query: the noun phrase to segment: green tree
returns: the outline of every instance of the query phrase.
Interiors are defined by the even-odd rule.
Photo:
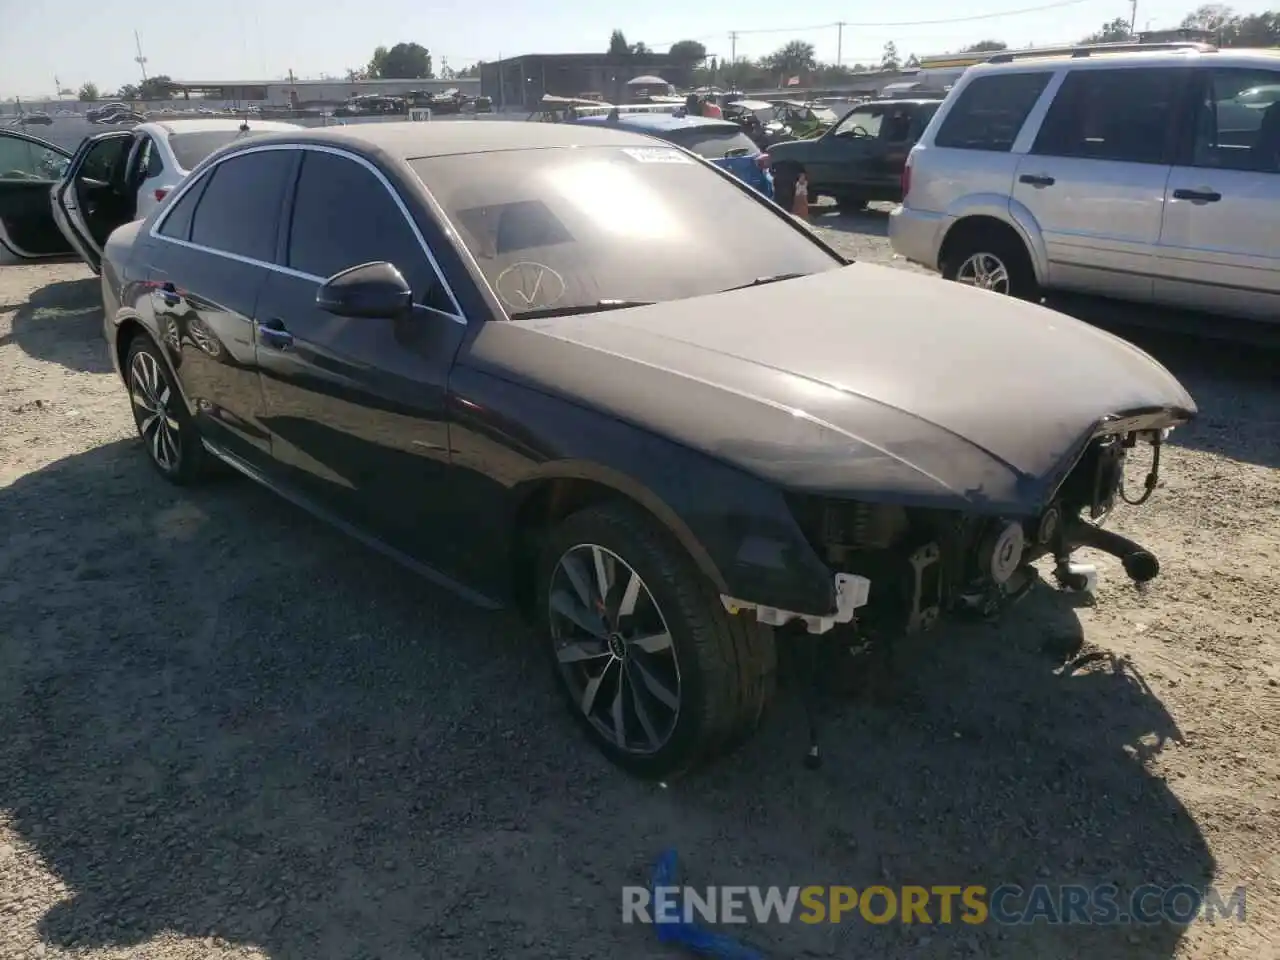
[[[614,29],[611,34],[607,51],[608,55],[614,58],[621,59],[627,58],[631,54],[631,49],[627,42],[625,35],[620,29]]]
[[[1234,34],[1230,39],[1230,45],[1245,47],[1267,47],[1280,46],[1280,12],[1268,12],[1244,16],[1237,22]]]
[[[780,74],[785,78],[811,72],[817,67],[814,44],[799,40],[793,40],[761,60],[761,66],[772,74]]]
[[[631,55],[636,56],[642,56],[650,54],[652,52],[648,46],[643,42],[638,42],[631,45],[630,50]]]
[[[485,61],[477,61],[476,63],[458,70],[454,73],[455,78],[463,79],[476,78],[480,77],[480,71]]]
[[[904,64],[904,68],[920,68],[920,62],[917,56],[913,52],[907,59]]]
[[[693,40],[682,40],[671,45],[668,52],[672,60],[681,64],[686,64],[691,67],[701,64],[707,57],[706,47],[700,42]]]
[[[900,68],[900,62],[897,50],[896,45],[892,40],[885,44],[880,65],[880,69],[885,70],[896,70]]]
[[[78,95],[79,100],[85,102],[97,101],[100,97],[100,91],[96,84],[87,81],[79,90]]]
[[[1235,31],[1240,19],[1229,6],[1218,4],[1207,4],[1198,8],[1184,18],[1181,24],[1182,28],[1204,30],[1229,35]]]
[[[995,52],[1002,51],[1007,49],[1007,43],[996,40],[984,40],[963,48],[961,52]]]
[[[370,79],[433,79],[432,60],[429,50],[419,44],[401,42],[391,47],[377,46],[368,67],[368,75]]]
[[[117,99],[123,101],[134,101],[142,99],[140,90],[138,86],[131,84],[124,84],[119,89],[116,95]]]
[[[145,79],[137,88],[137,99],[148,101],[169,99],[173,97],[178,87],[168,75],[158,75]]]
[[[1083,38],[1080,43],[1088,44],[1121,42],[1126,42],[1135,39],[1130,29],[1130,22],[1124,18],[1119,17],[1103,25],[1100,30]]]

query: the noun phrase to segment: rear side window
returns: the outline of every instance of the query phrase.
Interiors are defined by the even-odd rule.
[[[1170,159],[1168,149],[1184,72],[1167,68],[1134,69],[1078,70],[1068,73],[1047,114],[1031,152],[1042,155],[1142,163],[1168,163]]]
[[[186,171],[193,170],[198,164],[215,151],[236,141],[265,135],[276,131],[241,131],[237,129],[227,129],[173,134],[169,138],[169,145],[179,166]]]
[[[203,177],[180,197],[165,218],[158,231],[160,236],[183,241],[189,241],[193,216],[202,193],[209,182],[209,176]]]
[[[1010,151],[1025,121],[1052,76],[1051,72],[1021,72],[1017,73],[998,73],[977,78],[965,86],[949,110],[934,139],[935,146],[941,147],[1001,152]]]
[[[747,135],[737,128],[705,128],[696,126],[688,129],[670,131],[660,135],[665,139],[706,159],[713,160],[734,156],[751,155],[759,152],[759,148]]]
[[[1195,101],[1194,134],[1192,166],[1280,174],[1280,71],[1236,68],[1219,68],[1198,71],[1199,84]]]
[[[215,250],[269,263],[274,262],[280,209],[287,179],[292,169],[295,153],[284,149],[237,155],[220,163],[207,175],[210,179],[195,211],[191,231],[191,242]]]
[[[324,279],[353,266],[374,261],[389,261],[401,271],[412,288],[417,302],[452,313],[451,303],[435,301],[430,295],[440,295],[435,273],[406,218],[388,190],[373,172],[349,158],[316,151],[305,151],[298,182],[291,223],[287,265],[294,270]]]

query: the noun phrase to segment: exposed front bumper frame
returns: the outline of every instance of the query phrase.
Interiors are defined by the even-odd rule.
[[[816,615],[764,605],[722,594],[721,600],[729,614],[736,615],[743,611],[755,611],[757,622],[773,626],[779,626],[798,620],[804,623],[810,634],[825,634],[839,624],[851,623],[854,618],[856,609],[868,603],[871,582],[868,578],[846,573],[836,573],[834,579],[837,609],[829,615]]]

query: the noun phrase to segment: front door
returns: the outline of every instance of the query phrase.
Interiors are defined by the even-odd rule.
[[[146,252],[154,316],[188,404],[203,436],[222,450],[260,468],[269,463],[271,440],[260,419],[263,410],[253,319],[262,288],[278,261],[281,211],[298,152],[278,149],[235,154],[211,168],[180,193],[155,223],[155,235]]]
[[[1189,72],[1181,68],[1143,68],[1081,69],[1068,72],[1047,113],[1030,152],[1019,162],[1013,186],[1013,201],[1028,210],[1043,232],[1048,257],[1050,286],[1146,302],[1152,296],[1155,255],[1163,215],[1165,187],[1170,175],[1180,104]]]
[[[442,535],[441,518],[448,515],[449,443],[445,415],[448,374],[467,327],[428,254],[420,232],[398,203],[392,187],[364,160],[345,154],[304,150],[291,213],[284,269],[271,272],[257,308],[258,346],[266,411],[277,466],[298,486],[338,514],[418,560],[447,571],[456,567],[451,539]],[[323,280],[347,268],[372,261],[392,262],[410,283],[417,306],[405,318],[344,318],[321,311],[315,299]]]
[[[85,262],[96,271],[100,268],[102,251],[106,238],[115,227],[132,220],[137,198],[129,194],[125,181],[125,166],[133,138],[132,131],[113,131],[85,139],[73,156],[63,176],[53,189],[53,214],[59,227]]]
[[[1192,101],[1195,119],[1188,125],[1187,145],[1169,179],[1158,256],[1155,298],[1163,303],[1272,321],[1280,315],[1280,70],[1220,68],[1197,71]]]
[[[66,170],[71,155],[55,145],[18,131],[0,131],[0,264],[35,262],[72,256],[75,251],[55,222],[49,192]]]
[[[816,142],[814,150],[815,160],[808,165],[812,193],[813,187],[838,198],[869,199],[868,190],[872,188],[871,180],[885,149],[879,135],[884,112],[883,104],[856,108],[850,112]]]

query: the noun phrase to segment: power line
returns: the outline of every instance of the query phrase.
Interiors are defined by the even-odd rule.
[[[796,34],[830,29],[857,28],[887,28],[927,26],[981,21],[1035,13],[1088,3],[1093,0],[1059,0],[1051,3],[1016,9],[957,17],[909,21],[879,22],[832,22],[798,27],[778,28],[761,28],[731,31],[730,37],[750,35],[789,33]],[[695,38],[681,38],[700,42],[710,39],[719,39],[724,34],[716,34]],[[652,45],[656,47],[668,46],[680,41]]]

